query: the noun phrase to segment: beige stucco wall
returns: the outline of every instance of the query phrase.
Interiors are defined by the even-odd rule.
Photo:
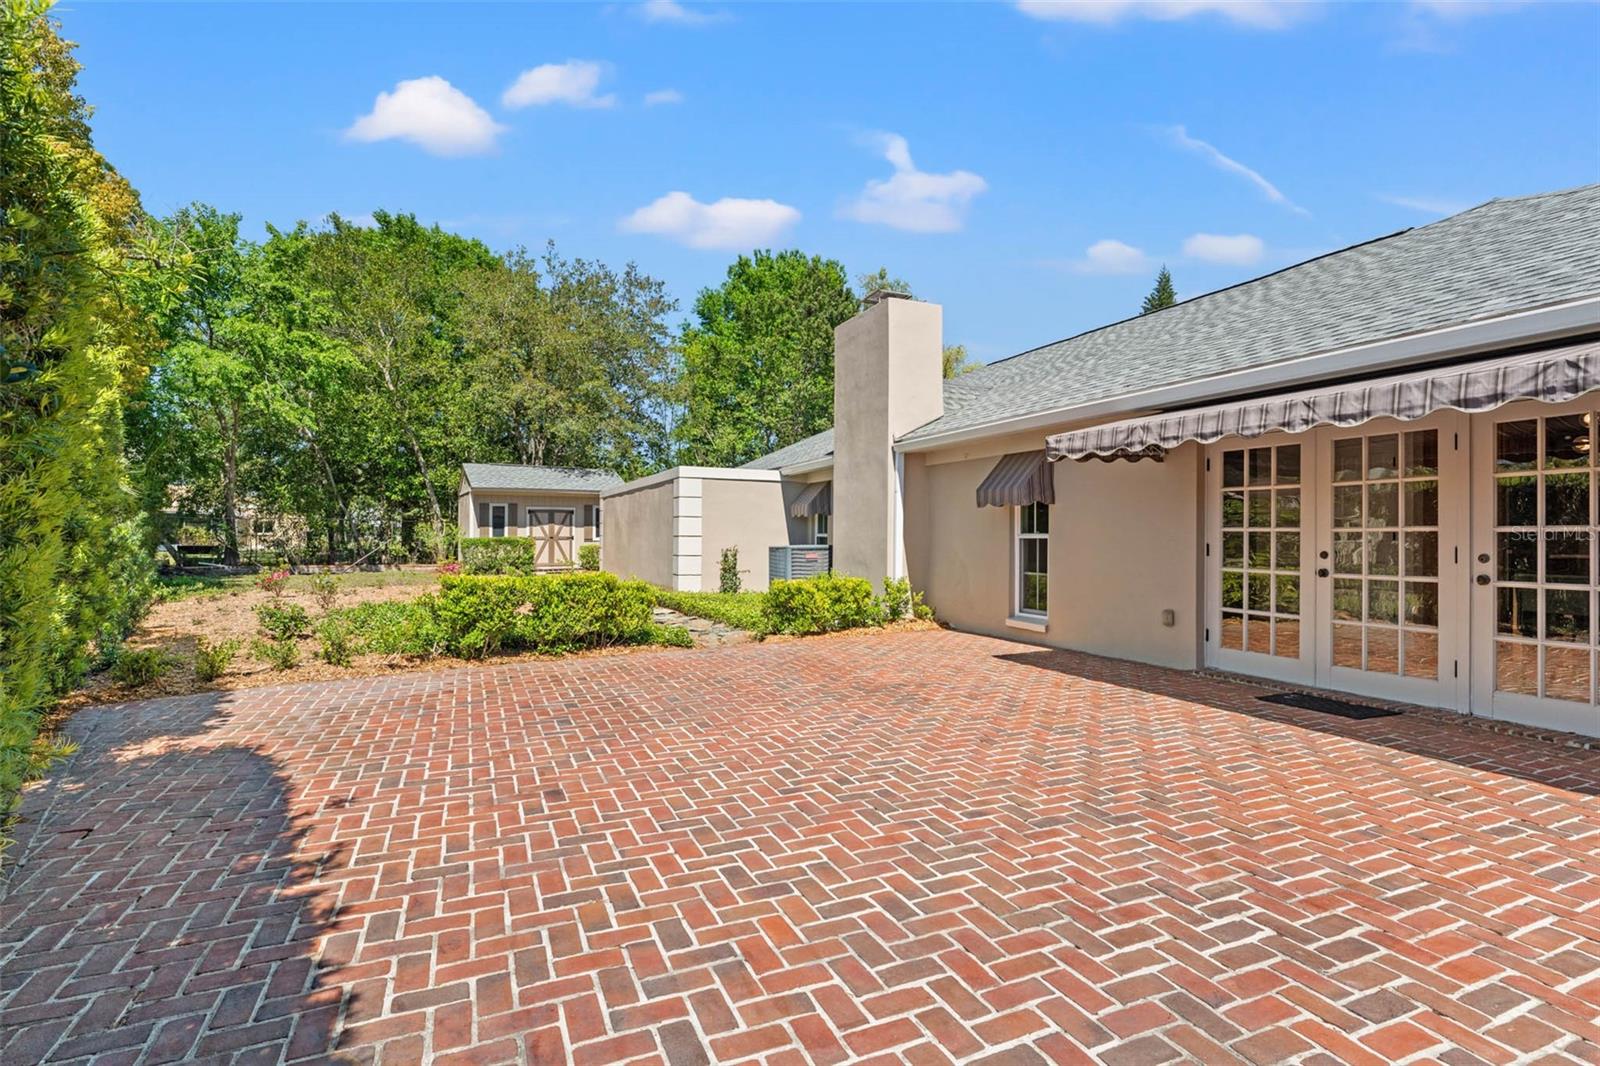
[[[835,328],[834,566],[838,572],[867,578],[877,586],[895,566],[896,473],[891,441],[942,414],[942,310],[938,305],[903,299],[885,299]]]
[[[713,592],[719,587],[721,551],[727,547],[737,547],[743,590],[764,591],[768,586],[768,547],[793,542],[786,507],[804,486],[773,481],[737,481],[702,478],[702,588]]]
[[[596,539],[588,508],[600,502],[599,493],[525,493],[473,489],[459,495],[458,518],[460,534],[464,537],[488,536],[488,529],[480,530],[477,523],[478,503],[516,505],[516,523],[508,525],[508,535],[527,536],[531,530],[526,517],[528,508],[551,509],[567,509],[573,511],[574,545],[586,543]],[[602,515],[601,527],[604,532],[606,518]]]
[[[1173,451],[1164,463],[1057,463],[1055,469],[1056,502],[1051,511],[1049,617],[1043,634],[1006,626],[1011,611],[1013,574],[1011,516],[1007,510],[976,507],[976,487],[994,466],[997,456],[937,462],[915,455],[907,457],[907,555],[911,577],[941,618],[957,628],[1181,668],[1199,666],[1201,585],[1200,448],[1191,444]],[[1163,608],[1176,612],[1176,626],[1162,625]]]
[[[673,582],[674,514],[674,481],[664,480],[603,498],[603,534],[602,569],[626,578],[636,578],[669,588]]]

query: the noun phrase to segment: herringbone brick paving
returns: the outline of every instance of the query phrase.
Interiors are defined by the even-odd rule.
[[[1256,702],[1257,690],[1221,681],[952,633],[912,633],[511,665],[158,701],[81,713],[70,726],[84,748],[30,797],[0,920],[0,1062],[349,1061],[378,1062],[1164,1062],[1600,1061],[1600,756],[1412,715],[1355,723]]]

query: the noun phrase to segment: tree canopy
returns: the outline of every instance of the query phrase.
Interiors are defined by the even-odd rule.
[[[840,262],[794,251],[759,251],[734,261],[722,286],[702,290],[694,305],[695,319],[681,333],[683,415],[676,434],[682,453],[696,464],[739,465],[831,426],[833,417],[833,329],[858,311],[858,299]]]

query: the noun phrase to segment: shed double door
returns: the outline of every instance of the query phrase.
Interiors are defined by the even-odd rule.
[[[528,512],[528,523],[529,535],[536,545],[536,565],[542,569],[570,568],[573,564],[574,511],[570,509],[530,508]]]

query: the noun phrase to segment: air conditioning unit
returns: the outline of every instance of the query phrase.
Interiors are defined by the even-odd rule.
[[[773,546],[769,548],[769,580],[806,578],[828,573],[831,569],[831,546],[812,544]]]

